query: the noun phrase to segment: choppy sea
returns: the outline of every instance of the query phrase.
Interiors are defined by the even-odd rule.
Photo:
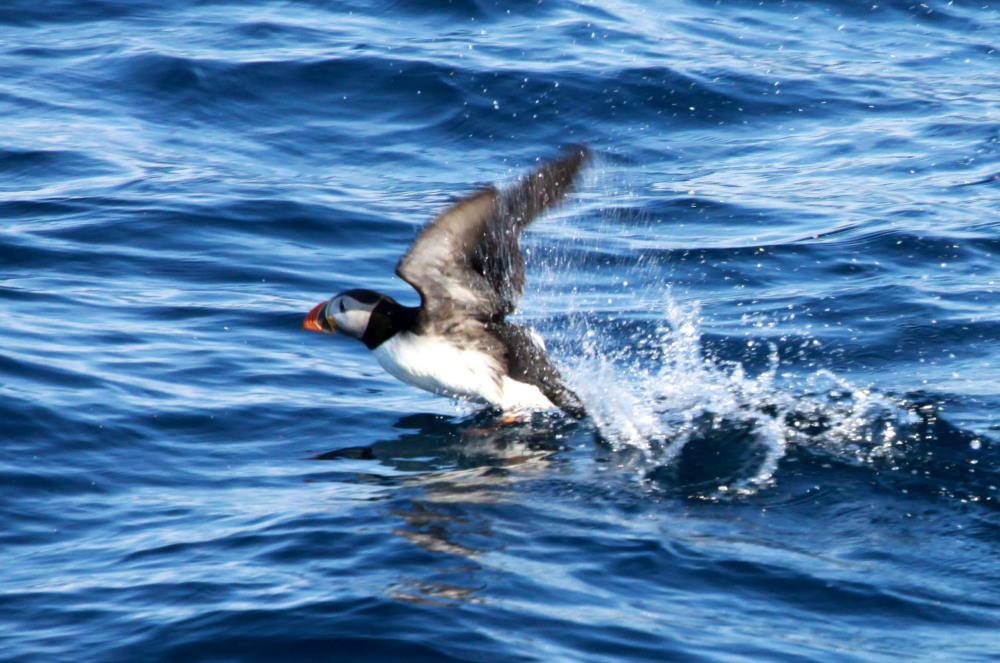
[[[1000,9],[993,0],[744,1],[400,0],[6,0],[0,13],[0,660],[11,663],[328,661],[723,662],[999,661],[1000,642]],[[572,143],[587,143],[597,155],[575,194],[525,236],[529,284],[517,319],[539,331],[591,415],[581,421],[546,415],[501,427],[493,414],[407,387],[384,373],[361,344],[300,329],[305,311],[340,290],[367,286],[416,303],[392,268],[424,222],[481,183],[510,181]]]

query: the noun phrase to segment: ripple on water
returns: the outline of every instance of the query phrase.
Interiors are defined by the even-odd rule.
[[[0,624],[6,661],[357,659],[579,661],[913,660],[935,651],[950,661],[978,661],[995,647],[998,521],[995,376],[998,134],[993,11],[979,3],[710,2],[670,0],[659,5],[393,0],[365,4],[87,0],[53,4],[12,1],[0,5],[0,106],[6,131],[0,141],[0,294],[5,316],[0,341]],[[561,146],[586,141],[598,155],[574,198],[528,233],[529,287],[519,319],[538,328],[593,415],[581,421],[547,415],[499,428],[497,418],[394,382],[357,343],[300,330],[303,312],[340,289],[372,286],[412,304],[418,297],[392,270],[423,222],[482,181],[509,181]]]

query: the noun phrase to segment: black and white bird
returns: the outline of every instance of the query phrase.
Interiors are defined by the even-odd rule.
[[[396,266],[396,274],[416,289],[421,301],[418,307],[405,307],[383,293],[362,289],[347,290],[315,306],[302,321],[305,329],[329,333],[339,332],[363,341],[386,371],[404,382],[440,395],[486,403],[505,412],[560,408],[577,417],[585,413],[579,398],[564,383],[535,331],[507,320],[524,289],[524,261],[519,245],[520,232],[543,212],[562,201],[590,154],[585,147],[575,147],[504,189],[486,187],[456,202],[431,221],[421,232]]]

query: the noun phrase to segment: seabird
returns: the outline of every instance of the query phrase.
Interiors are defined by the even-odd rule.
[[[396,266],[396,274],[420,293],[419,307],[403,306],[386,294],[366,289],[346,290],[312,308],[301,323],[305,329],[328,333],[338,332],[363,341],[386,371],[405,383],[442,395],[485,403],[507,413],[559,408],[577,417],[585,413],[579,398],[563,382],[536,331],[506,320],[524,289],[524,261],[519,245],[520,232],[543,212],[559,203],[570,189],[580,169],[590,156],[587,148],[577,146],[504,189],[487,186],[453,204],[425,226]]]

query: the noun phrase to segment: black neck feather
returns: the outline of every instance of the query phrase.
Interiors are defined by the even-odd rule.
[[[367,328],[360,340],[370,349],[374,349],[395,334],[412,329],[415,325],[419,308],[404,306],[387,297],[382,297],[372,311]]]

